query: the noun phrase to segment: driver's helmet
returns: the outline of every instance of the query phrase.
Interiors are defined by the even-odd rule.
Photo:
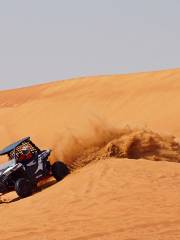
[[[21,147],[21,151],[20,160],[24,160],[29,159],[32,157],[32,153],[30,147],[26,145],[25,145]]]
[[[28,155],[30,152],[30,148],[27,146],[22,146],[21,152],[23,153],[21,154]]]

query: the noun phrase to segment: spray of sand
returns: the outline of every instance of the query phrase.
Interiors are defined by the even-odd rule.
[[[62,140],[56,141],[54,148],[54,155],[52,161],[58,159],[62,159],[69,167],[72,170],[82,167],[92,162],[102,160],[113,157],[119,158],[140,159],[144,159],[156,161],[163,161],[180,162],[180,144],[176,140],[174,136],[165,135],[163,136],[150,130],[146,129],[131,129],[130,127],[126,127],[121,129],[117,129],[109,127],[102,124],[100,125],[95,125],[92,127],[91,134],[85,137],[79,136],[74,134],[70,134],[63,139],[59,137]]]

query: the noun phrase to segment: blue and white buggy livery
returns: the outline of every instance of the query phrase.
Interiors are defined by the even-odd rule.
[[[4,155],[8,155],[9,159],[7,163],[0,164],[0,193],[3,194],[15,190],[19,197],[23,198],[32,195],[32,194],[36,188],[38,182],[44,178],[52,176],[58,181],[62,180],[68,173],[69,175],[69,170],[67,166],[62,162],[58,161],[51,165],[48,159],[51,153],[51,149],[45,150],[40,150],[30,139],[30,137],[26,137],[10,145],[1,151],[0,152],[0,156]]]

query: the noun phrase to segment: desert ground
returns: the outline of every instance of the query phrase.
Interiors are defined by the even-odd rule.
[[[0,240],[92,240],[117,240],[175,240],[180,239],[180,125],[180,69],[175,69],[156,72],[80,78],[54,82],[30,87],[4,91],[0,91],[0,149],[19,139],[28,136],[42,149],[50,148],[53,150],[50,161],[53,162],[59,159],[65,162],[71,170],[71,174],[58,183],[51,179],[41,185],[37,193],[30,197],[23,199],[19,199],[14,191],[0,197]],[[1,163],[7,160],[1,157]]]

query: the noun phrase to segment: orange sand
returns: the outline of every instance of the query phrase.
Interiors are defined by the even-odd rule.
[[[36,240],[48,240],[55,239],[72,240],[123,239],[130,240],[149,239],[172,240],[180,238],[180,200],[179,196],[180,182],[180,149],[178,142],[180,138],[180,112],[178,106],[180,99],[180,69],[148,73],[84,78],[57,82],[20,89],[0,92],[0,148],[20,138],[30,135],[34,141],[42,148],[52,148],[54,152],[50,160],[62,159],[73,169],[79,168],[74,171],[60,183],[54,184],[53,179],[41,188],[41,191],[26,199],[18,200],[15,192],[7,194],[1,197],[0,212],[0,239],[5,240],[17,239]]]

